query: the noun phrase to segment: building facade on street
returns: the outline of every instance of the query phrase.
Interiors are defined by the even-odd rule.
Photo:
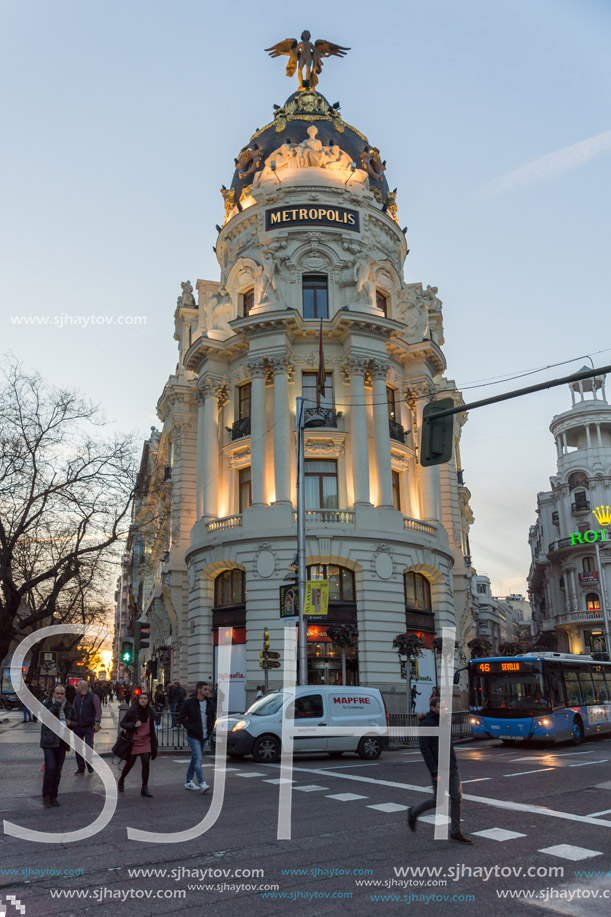
[[[347,682],[380,687],[391,710],[404,710],[405,688],[392,638],[407,631],[421,634],[428,649],[420,664],[436,683],[431,642],[444,625],[456,625],[459,638],[474,628],[468,536],[472,516],[460,466],[459,443],[464,414],[454,418],[454,452],[450,463],[424,468],[418,462],[423,407],[431,400],[446,396],[462,403],[454,382],[446,378],[442,310],[436,287],[405,281],[406,238],[397,221],[396,192],[390,192],[380,151],[315,90],[295,92],[239,153],[231,186],[223,189],[225,219],[216,244],[219,278],[183,284],[174,317],[179,361],[157,404],[162,430],[149,456],[151,485],[141,497],[156,525],[143,532],[141,619],[151,621],[150,673],[191,682],[216,677],[216,650],[222,630],[233,627],[232,709],[240,709],[264,680],[259,658],[265,627],[270,629],[271,649],[283,653],[283,628],[294,624],[280,617],[280,587],[291,584],[296,547],[296,397],[305,400],[305,494],[308,579],[329,581],[328,615],[308,619],[308,682],[339,684],[342,655],[326,635],[330,624],[351,624],[359,630],[353,647],[347,651]],[[269,673],[270,688],[282,684],[282,663]]]
[[[554,417],[550,426],[557,448],[557,473],[550,478],[551,490],[537,495],[537,521],[529,531],[532,560],[528,579],[533,611],[533,621],[539,645],[563,652],[577,653],[608,652],[608,632],[605,619],[609,601],[607,587],[611,575],[609,497],[611,493],[611,407],[606,400],[605,376],[570,383],[572,405],[570,409]]]

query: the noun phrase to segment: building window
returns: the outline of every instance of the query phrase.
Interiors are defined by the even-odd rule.
[[[306,459],[305,464],[305,510],[328,509],[334,509],[338,507],[338,495],[337,462],[332,460]]]
[[[313,274],[311,275],[303,275],[302,281],[303,297],[303,317],[307,319],[324,319],[328,318],[328,280],[327,275],[321,275]]]
[[[390,421],[396,421],[396,394],[394,389],[388,386],[386,388],[386,393],[388,409],[388,416]]]
[[[383,314],[386,318],[388,315],[388,297],[381,291],[376,288],[376,306]]]
[[[315,564],[307,567],[307,579],[329,579],[329,602],[355,602],[355,593],[354,574],[352,570],[338,565]]]
[[[238,418],[242,420],[251,416],[251,383],[249,382],[239,387],[238,392]]]
[[[254,306],[254,289],[250,288],[242,294],[242,313],[243,317],[247,317]]]
[[[246,595],[245,574],[242,570],[233,569],[224,571],[215,578],[214,585],[214,593],[215,607],[220,607],[244,604]]]
[[[581,509],[585,510],[589,509],[589,504],[587,500],[587,496],[585,490],[576,491],[574,495],[575,502],[574,503],[574,508],[578,510]]]
[[[590,593],[586,595],[586,607],[588,611],[600,611],[600,600],[598,595],[594,593]]]
[[[482,583],[478,583],[477,586],[477,593],[480,594],[487,594],[487,591],[486,584]]]
[[[430,583],[422,574],[418,573],[409,572],[404,574],[404,580],[405,602],[406,608],[427,611],[432,611]]]
[[[392,470],[392,495],[393,505],[396,510],[401,511],[400,482],[400,477],[399,472]]]
[[[252,500],[251,475],[251,466],[239,470],[238,475],[239,512],[240,514],[247,508],[251,506]]]
[[[596,569],[595,564],[595,558],[592,556],[588,556],[583,558],[583,572],[591,572]]]
[[[302,375],[302,395],[305,400],[305,409],[318,405],[323,408],[333,408],[333,395],[332,372],[325,372],[325,382],[324,393],[317,393],[317,385],[318,373],[312,372],[304,372]]]

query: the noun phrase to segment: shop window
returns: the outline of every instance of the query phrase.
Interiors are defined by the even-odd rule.
[[[327,275],[310,274],[312,275],[303,275],[302,281],[303,299],[303,317],[307,319],[328,319],[328,280]]]
[[[337,462],[333,460],[306,459],[305,464],[305,510],[330,509],[336,509],[338,505],[338,491]]]
[[[246,596],[245,573],[241,570],[233,569],[224,571],[215,578],[214,585],[214,594],[215,608],[243,604]]]
[[[404,574],[404,582],[405,602],[406,608],[427,611],[432,611],[430,583],[426,577],[419,573],[408,572]]]
[[[600,599],[598,595],[594,593],[590,593],[586,595],[586,607],[588,611],[600,611]]]
[[[354,574],[352,570],[338,565],[328,564],[314,564],[307,567],[307,579],[329,579],[329,602],[355,602],[355,593]]]
[[[252,500],[251,471],[251,466],[239,470],[238,475],[239,514],[240,514],[247,508],[251,506]]]

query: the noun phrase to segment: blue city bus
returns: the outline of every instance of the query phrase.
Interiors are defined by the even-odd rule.
[[[474,658],[469,664],[469,681],[471,728],[474,735],[500,739],[506,744],[525,740],[581,743],[585,737],[611,732],[611,662],[594,660],[591,656],[546,652],[533,652],[513,657]]]

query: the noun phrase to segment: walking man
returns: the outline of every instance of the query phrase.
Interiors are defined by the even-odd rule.
[[[187,730],[187,739],[190,746],[192,755],[187,774],[185,785],[186,789],[204,793],[208,791],[209,787],[204,780],[202,768],[202,757],[205,746],[213,730],[216,714],[216,710],[214,702],[210,696],[210,687],[208,683],[201,681],[196,684],[195,694],[184,701],[178,716],[178,722]],[[194,774],[199,782],[199,787],[193,780]]]
[[[78,682],[74,703],[73,730],[75,735],[83,739],[88,746],[93,747],[93,735],[101,729],[101,706],[99,698],[95,693],[89,691],[89,686],[86,681],[82,680]],[[85,759],[76,751],[77,770],[74,775],[83,775],[85,771]],[[87,767],[89,774],[93,773],[93,766],[87,761]]]
[[[425,762],[432,776],[433,796],[416,806],[408,809],[407,818],[410,831],[415,831],[418,817],[426,811],[435,808],[437,804],[437,790],[439,758],[439,740],[438,735],[432,736],[420,736],[419,741],[420,749]],[[449,784],[451,825],[450,832],[450,838],[455,841],[467,844],[472,844],[473,840],[461,832],[462,790],[454,747],[450,745],[450,765]],[[421,722],[421,727],[439,727],[440,709],[440,697],[433,697],[430,701],[430,712]]]

